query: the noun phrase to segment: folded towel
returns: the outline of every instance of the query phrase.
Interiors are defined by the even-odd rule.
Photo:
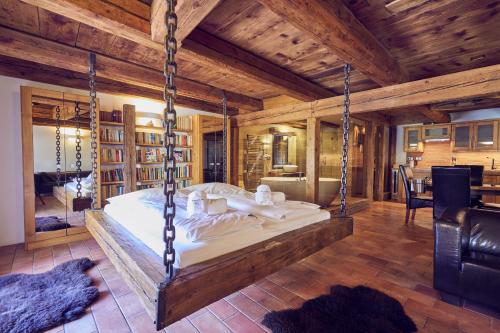
[[[262,205],[270,206],[274,204],[272,198],[272,192],[261,192],[257,191],[255,195],[255,199],[257,203],[257,204]]]
[[[274,204],[279,203],[285,202],[286,200],[285,194],[282,192],[272,192],[272,201]]]
[[[206,193],[202,191],[193,191],[188,195],[187,206],[187,217],[191,217],[194,215],[202,214],[206,214],[207,213],[207,209],[208,201]]]
[[[257,193],[262,192],[271,192],[270,186],[262,184],[264,185],[259,185],[256,190]]]
[[[209,199],[208,202],[207,209],[207,213],[209,216],[223,214],[227,212],[227,200],[224,198],[219,198],[217,199]]]

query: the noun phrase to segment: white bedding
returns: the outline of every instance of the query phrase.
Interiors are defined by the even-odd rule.
[[[69,182],[64,185],[66,190],[66,191],[71,192],[76,198],[77,188],[77,184],[74,180],[73,182]],[[82,186],[81,190],[82,196],[83,197],[90,197],[92,190],[91,184],[90,186],[89,186],[82,182],[81,184]]]
[[[210,236],[196,241],[191,241],[185,231],[199,230],[191,227],[194,222],[199,223],[199,219],[189,221],[183,217],[185,213],[183,206],[185,191],[177,195],[176,200],[178,204],[175,223],[176,227],[176,238],[175,242],[176,256],[176,266],[182,268],[229,253],[289,231],[322,221],[330,218],[330,213],[323,210],[311,208],[305,208],[307,215],[302,214],[278,221],[261,217],[256,217],[244,212],[232,210],[218,216],[214,219],[201,221],[201,230],[207,232]],[[164,221],[162,211],[164,197],[161,189],[148,189],[112,198],[110,204],[105,207],[104,211],[160,256],[163,256],[164,244],[162,236]],[[236,193],[220,191],[214,191],[209,194],[225,197],[232,196]],[[240,189],[240,195],[249,195],[246,191]],[[294,205],[293,201],[288,204]]]

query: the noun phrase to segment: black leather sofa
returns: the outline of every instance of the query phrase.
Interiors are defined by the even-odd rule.
[[[440,291],[444,301],[460,306],[464,300],[470,300],[493,308],[500,311],[500,212],[492,210],[478,209],[468,209],[445,211],[440,218],[435,220],[434,226],[435,240],[434,263],[434,288]]]

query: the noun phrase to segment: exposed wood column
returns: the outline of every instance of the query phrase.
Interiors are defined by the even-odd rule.
[[[238,186],[239,184],[239,128],[237,127],[232,127],[231,130],[232,135],[231,138],[231,149],[229,158],[232,160],[231,167],[231,184],[234,185]],[[232,124],[234,124],[234,121],[232,121]]]
[[[366,198],[372,201],[374,196],[374,162],[375,158],[374,154],[375,150],[374,148],[375,140],[375,126],[373,122],[367,121],[365,126],[364,157],[364,163],[365,167],[364,171],[365,175],[365,180],[364,184],[365,188],[364,190]]]
[[[361,22],[352,13],[342,0],[257,0],[272,11],[328,48],[345,61],[351,64],[358,70],[376,82],[383,86],[407,81],[408,77],[397,61]]]
[[[226,172],[227,170],[226,179],[226,183],[231,184],[232,176],[232,166],[233,162],[231,158],[232,148],[231,150],[232,144],[232,134],[233,130],[231,124],[231,119],[229,118],[226,125],[227,135],[226,140],[227,138],[226,145]]]
[[[500,93],[500,64],[486,67],[410,82],[350,94],[350,110],[354,118],[356,113],[363,113],[411,107],[460,99],[467,99],[478,97],[489,96]],[[344,96],[337,96],[313,102],[304,102],[236,116],[238,126],[262,125],[297,120],[302,120],[308,117],[322,117],[334,115],[342,115]]]
[[[436,123],[446,123],[450,122],[450,117],[448,113],[439,111],[433,110],[427,105],[422,105],[414,109],[422,114],[433,122]]]
[[[307,119],[307,124],[306,157],[306,195],[307,201],[315,203],[318,201],[319,195],[319,180],[320,140],[320,119],[311,117]]]
[[[124,160],[125,166],[123,171],[124,173],[125,193],[132,192],[136,190],[137,175],[136,162],[137,164],[136,153],[135,128],[136,122],[135,111],[135,105],[125,104],[123,107],[124,135]]]
[[[378,163],[377,163],[375,172],[377,179],[376,183],[376,187],[374,190],[374,199],[377,201],[383,201],[384,199],[385,180],[386,176],[386,172],[388,161],[389,135],[389,127],[380,124],[376,127],[381,129],[380,138],[377,134],[376,141],[379,146],[378,155],[376,158]],[[378,128],[377,130],[374,132],[378,132]]]
[[[193,166],[192,173],[193,171],[192,180],[192,184],[198,184],[203,183],[203,144],[202,121],[202,116],[198,115],[194,115],[192,118],[192,138],[193,142],[192,155]]]

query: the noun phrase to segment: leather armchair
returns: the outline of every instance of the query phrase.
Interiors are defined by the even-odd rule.
[[[464,300],[470,300],[500,310],[500,212],[491,210],[467,209],[458,210],[446,210],[440,218],[434,221],[435,244],[434,259],[434,288],[440,291],[444,301],[460,306]]]

